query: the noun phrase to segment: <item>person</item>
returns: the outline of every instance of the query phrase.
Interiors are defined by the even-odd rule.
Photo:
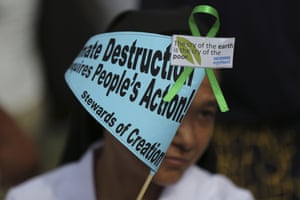
[[[40,67],[41,66],[39,53],[35,42],[35,32],[34,34],[37,10],[36,8],[38,1],[34,0],[30,0],[26,2],[18,0],[13,0],[11,1],[1,1],[0,10],[1,8],[0,25],[1,28],[0,33],[0,58],[1,62],[0,69],[0,102],[1,106],[9,115],[13,117],[15,121],[23,127],[30,136],[37,138],[44,122],[45,112],[44,106],[45,100],[44,95],[43,72]]]
[[[85,155],[77,162],[70,163],[44,175],[36,177],[32,180],[13,189],[8,193],[7,200],[30,199],[65,199],[135,199],[138,194],[139,190],[149,171],[145,165],[141,162],[121,144],[115,140],[112,135],[104,129],[104,139],[91,146]],[[196,161],[200,158],[211,140],[214,124],[214,116],[217,110],[217,106],[209,82],[205,78],[173,140],[159,169],[155,175],[152,182],[145,195],[145,199],[213,199],[248,200],[252,199],[251,195],[248,191],[239,188],[222,175],[213,175],[206,171],[195,166]]]
[[[71,127],[70,137],[78,141],[80,137],[76,137],[76,133],[83,133],[90,138],[81,142],[80,149],[73,148],[77,145],[66,146],[66,154],[75,153],[71,157],[65,158],[65,162],[60,167],[11,189],[6,196],[6,200],[31,199],[60,200],[75,199],[135,199],[139,192],[150,170],[106,130],[78,106],[79,111],[74,116],[75,120]],[[252,194],[247,190],[240,188],[224,176],[211,173],[196,164],[209,146],[214,130],[215,115],[217,111],[216,101],[207,78],[204,79],[186,115],[178,129],[162,163],[145,193],[144,199],[208,199],[253,200]],[[187,19],[191,10],[167,12],[166,11],[144,12],[134,11],[123,14],[113,22],[114,26],[107,29],[111,31],[127,29],[133,31],[155,31],[161,33],[182,31],[180,24],[186,28]],[[131,19],[140,20],[140,23],[135,23]],[[174,20],[172,26],[170,19]],[[134,23],[136,27],[132,28]]]

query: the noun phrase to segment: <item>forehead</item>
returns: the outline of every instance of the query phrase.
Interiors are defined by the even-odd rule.
[[[192,104],[199,103],[208,102],[208,101],[212,103],[216,103],[215,97],[213,93],[209,82],[207,77],[205,76],[200,86],[200,87],[197,92]]]

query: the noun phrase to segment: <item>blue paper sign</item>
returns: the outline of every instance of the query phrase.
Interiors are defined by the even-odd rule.
[[[104,127],[118,140],[150,168],[153,173],[156,172],[192,100],[200,85],[205,73],[203,68],[195,68],[178,93],[170,102],[165,102],[163,98],[182,72],[185,67],[173,66],[170,65],[171,47],[172,37],[168,36],[156,34],[139,32],[114,32],[96,35],[90,38],[64,75],[67,83],[76,97],[85,109]]]

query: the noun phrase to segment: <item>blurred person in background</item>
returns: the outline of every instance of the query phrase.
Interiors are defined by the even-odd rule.
[[[40,125],[44,110],[43,103],[44,99],[44,80],[38,51],[36,47],[35,32],[37,8],[37,0],[1,0],[0,3],[0,59],[0,105],[6,109],[29,133],[36,134]]]
[[[0,190],[4,191],[8,188],[22,182],[38,173],[40,169],[40,160],[39,147],[36,140],[43,125],[44,111],[44,81],[34,35],[36,18],[37,4],[37,0],[0,0],[0,91]]]
[[[17,121],[11,116],[2,108],[0,108],[0,191],[3,192],[7,189],[24,181],[36,175],[40,172],[40,156],[37,144],[36,144],[25,130],[21,128]]]

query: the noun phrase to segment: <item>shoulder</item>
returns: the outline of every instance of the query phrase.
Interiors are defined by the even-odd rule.
[[[30,200],[34,199],[53,200],[69,200],[94,199],[93,180],[93,169],[92,171],[93,155],[92,150],[90,150],[77,162],[71,163],[36,177],[21,184],[9,190],[5,200]]]
[[[60,181],[66,179],[64,178],[68,178],[68,176],[65,172],[71,171],[70,170],[71,165],[67,167],[59,168],[51,172],[38,176],[10,189],[7,194],[6,199],[7,200],[20,200],[40,199],[49,200],[56,200],[58,199],[56,195],[56,186],[58,186],[54,183],[60,183]]]
[[[241,188],[237,186],[225,176],[218,174],[212,174],[202,169],[195,166],[191,166],[186,172],[180,180],[175,184],[167,187],[163,193],[161,200],[174,199],[201,199],[206,200],[204,199],[227,200],[252,200],[254,199],[252,195],[248,190]]]

